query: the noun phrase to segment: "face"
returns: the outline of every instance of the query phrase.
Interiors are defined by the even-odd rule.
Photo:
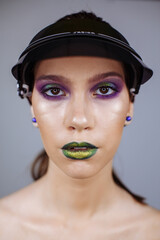
[[[45,60],[38,63],[35,68],[35,82],[32,97],[32,110],[37,122],[45,149],[51,162],[55,166],[65,174],[73,178],[87,178],[95,175],[111,162],[118,148],[127,115],[132,116],[132,104],[129,99],[129,95],[125,83],[123,67],[120,62],[104,58],[92,57],[73,56],[71,57],[64,57]]]

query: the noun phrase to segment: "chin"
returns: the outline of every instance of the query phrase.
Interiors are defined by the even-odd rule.
[[[76,160],[75,162],[75,159],[73,163],[72,161],[72,164],[67,167],[67,169],[65,169],[65,174],[74,179],[86,179],[94,177],[96,175],[102,170],[103,166],[98,166],[90,163],[84,160]]]

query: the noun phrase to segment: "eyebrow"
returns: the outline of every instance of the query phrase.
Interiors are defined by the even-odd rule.
[[[62,82],[66,84],[69,84],[70,81],[68,81],[70,80],[60,75],[42,75],[34,80],[37,82],[37,81],[46,80],[50,80],[60,82]]]
[[[50,80],[63,83],[67,85],[70,83],[70,80],[67,78],[63,76],[59,75],[42,75],[34,80],[37,82],[37,81],[46,80]],[[92,83],[97,82],[102,79],[109,77],[117,77],[123,79],[123,76],[119,73],[115,72],[111,71],[113,72],[100,73],[93,76],[94,77],[89,78],[89,83]]]
[[[92,83],[96,82],[102,79],[109,77],[117,77],[122,79],[123,81],[124,77],[119,73],[115,72],[111,71],[113,72],[109,72],[97,74],[89,79],[89,82]]]

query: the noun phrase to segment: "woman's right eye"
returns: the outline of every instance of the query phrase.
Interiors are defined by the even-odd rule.
[[[42,89],[41,92],[45,97],[55,98],[62,97],[67,95],[66,91],[60,86],[56,84],[49,84],[45,85]]]
[[[47,90],[42,91],[48,96],[54,97],[55,96],[65,96],[65,95],[64,91],[57,87],[54,87],[50,88]]]

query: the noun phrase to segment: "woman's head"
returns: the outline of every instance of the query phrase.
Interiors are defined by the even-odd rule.
[[[77,113],[79,108],[87,116],[83,118],[86,123],[90,116],[91,122],[97,121],[100,128],[97,133],[111,140],[107,146],[107,152],[110,148],[110,155],[108,159],[112,158],[118,146],[120,139],[123,127],[127,123],[126,120],[127,115],[132,115],[133,99],[134,94],[138,93],[140,85],[149,79],[152,75],[152,71],[144,65],[140,57],[130,46],[127,41],[121,34],[100,18],[91,13],[82,12],[70,15],[63,18],[39,32],[32,40],[29,45],[20,57],[18,63],[13,67],[12,71],[18,82],[18,91],[21,98],[26,97],[32,101],[33,107],[33,111],[37,118],[43,140],[49,156],[52,154],[49,138],[53,135],[53,129],[58,121],[62,127],[62,121],[67,122],[72,113]],[[66,91],[65,101],[63,101],[63,96],[57,98],[57,101],[51,101],[52,97],[45,94],[41,88],[38,84],[37,78],[42,77],[41,84],[43,79],[43,75],[52,75],[61,76],[64,80],[68,72],[69,70],[67,81],[71,83],[74,75],[75,82],[69,86],[66,84],[58,89],[58,95],[63,92],[62,89]],[[89,85],[89,80],[106,72],[108,73],[113,72],[119,75],[119,80],[117,75],[110,77],[117,80],[112,81],[102,77],[103,85]],[[73,90],[77,89],[77,95],[84,86],[82,103],[76,111],[75,102],[77,97],[74,102],[75,92]],[[98,89],[107,89],[107,97],[99,97],[99,95],[94,95]],[[54,115],[51,106],[56,104],[55,109],[56,113]],[[75,128],[71,125],[70,130],[75,133]],[[106,128],[109,132],[108,138],[105,134]],[[110,143],[114,143],[113,149],[111,149]],[[104,102],[109,106],[104,108]],[[61,131],[61,129],[56,128],[55,131]],[[89,127],[84,127],[88,132]],[[45,127],[45,117],[47,122]],[[52,124],[54,118],[55,125]],[[68,104],[59,104],[63,102]],[[88,103],[88,112],[86,109]],[[98,139],[96,134],[93,135]],[[57,91],[56,87],[53,91]],[[50,93],[54,93],[48,89]],[[84,102],[86,99],[86,107]],[[42,100],[39,103],[38,99]],[[61,105],[61,108],[56,107]]]
[[[35,81],[31,100],[34,115],[37,121],[45,148],[49,157],[53,163],[70,176],[79,178],[92,176],[102,169],[112,160],[119,145],[124,125],[127,124],[126,117],[133,115],[133,103],[131,103],[125,81],[125,75],[123,66],[120,62],[102,57],[72,56],[68,57],[62,57],[44,60],[40,61],[36,66],[34,71]],[[81,153],[72,146],[72,142],[93,144],[96,148],[91,149],[87,152],[85,148]],[[69,144],[68,150],[73,147],[72,151],[62,150],[62,148]],[[82,161],[91,157],[91,161]]]

